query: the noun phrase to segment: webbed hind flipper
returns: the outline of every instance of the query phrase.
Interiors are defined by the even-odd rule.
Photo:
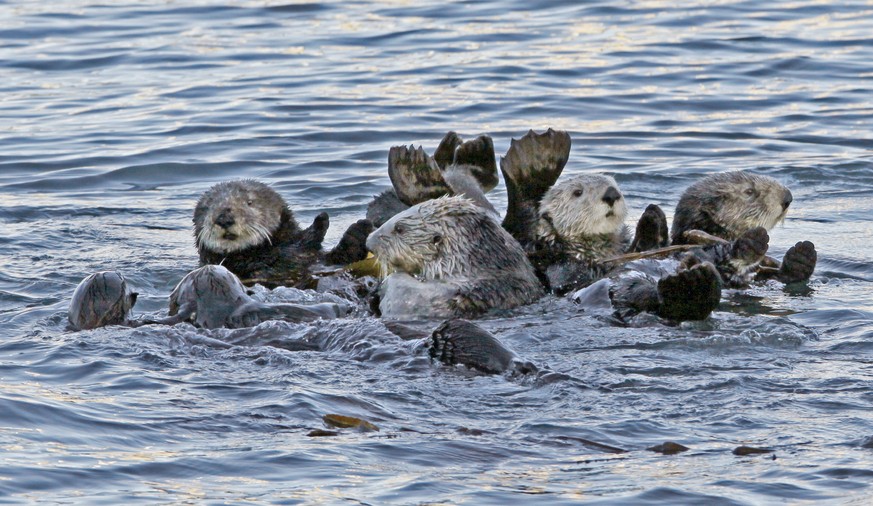
[[[510,369],[515,358],[514,354],[501,343],[490,333],[478,326],[468,321],[459,319],[452,319],[444,322],[437,327],[432,334],[427,344],[430,357],[446,365],[454,365],[461,364],[471,369],[490,374],[502,373]]]
[[[474,139],[461,143],[456,149],[451,163],[456,166],[465,165],[469,167],[471,173],[485,194],[497,186],[498,182],[496,159],[492,139],[487,135],[480,135]],[[448,166],[440,164],[440,168],[444,169]]]
[[[449,131],[444,137],[434,152],[433,157],[440,169],[444,168],[453,163],[455,157],[455,153],[458,147],[462,145],[463,141],[457,133],[453,131]]]
[[[524,245],[530,244],[535,238],[538,206],[545,193],[558,179],[569,157],[571,143],[569,135],[564,131],[556,131],[550,128],[544,134],[536,134],[532,129],[521,139],[512,139],[510,147],[505,156],[501,159],[500,166],[507,189],[508,199],[507,212],[502,226]]]
[[[316,251],[320,250],[324,238],[329,227],[329,216],[324,212],[317,215],[311,226],[301,232],[298,242],[299,246],[305,250]]]
[[[648,251],[669,246],[668,226],[665,214],[661,208],[655,204],[650,204],[641,216],[637,224],[633,241],[628,249],[629,253]]]
[[[374,229],[373,225],[368,219],[361,219],[350,226],[344,233],[338,244],[329,252],[325,256],[325,263],[333,265],[347,265],[365,259],[368,253],[365,242],[368,236]]]
[[[412,146],[396,146],[389,149],[388,164],[389,176],[396,194],[400,201],[409,206],[413,205],[448,194],[450,190],[444,181],[436,161],[431,157],[420,147],[416,149]]]

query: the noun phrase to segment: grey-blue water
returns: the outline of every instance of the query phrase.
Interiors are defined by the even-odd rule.
[[[0,476],[0,502],[59,504],[530,504],[869,504],[873,489],[873,7],[862,1],[455,1],[171,1],[0,1]],[[197,264],[190,224],[196,197],[218,180],[254,176],[282,192],[304,223],[324,209],[332,218],[328,244],[363,213],[371,196],[389,187],[385,162],[391,145],[416,143],[432,151],[448,129],[468,138],[486,132],[500,154],[526,130],[568,129],[574,143],[566,174],[593,171],[616,175],[635,218],[650,201],[661,204],[670,216],[682,189],[708,172],[749,168],[787,183],[796,197],[785,223],[771,231],[771,254],[779,258],[796,240],[812,239],[821,259],[809,286],[785,288],[779,282],[726,293],[721,307],[704,323],[622,329],[557,298],[480,321],[520,356],[556,373],[550,381],[478,375],[436,365],[369,316],[304,325],[269,322],[256,329],[260,337],[316,340],[324,351],[290,352],[226,331],[205,332],[186,325],[71,332],[65,326],[67,304],[75,284],[90,272],[118,268],[141,294],[135,313],[161,313],[173,284]],[[375,422],[380,432],[341,431],[337,437],[307,437],[330,412]],[[669,440],[692,448],[681,455],[664,456],[645,449]],[[774,449],[775,453],[742,457],[730,452],[741,445]],[[499,208],[507,205],[502,184],[490,196]],[[628,451],[614,454],[588,440]],[[224,349],[214,339],[241,343]],[[299,296],[281,291],[260,297]]]

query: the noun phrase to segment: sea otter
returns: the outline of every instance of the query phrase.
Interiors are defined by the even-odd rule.
[[[264,183],[249,179],[219,182],[206,191],[199,199],[193,215],[195,241],[198,251],[201,265],[221,264],[249,284],[257,282],[269,286],[283,285],[301,287],[314,287],[314,281],[310,273],[311,266],[317,262],[332,264],[348,264],[366,257],[365,239],[373,228],[368,220],[360,220],[349,227],[336,247],[324,255],[321,245],[329,224],[328,214],[321,212],[308,229],[301,229],[284,199],[274,190]]]
[[[769,230],[784,219],[793,198],[789,189],[773,178],[745,171],[729,171],[710,175],[689,186],[681,196],[675,212],[671,234],[673,244],[686,244],[690,239],[687,234],[693,230],[698,230],[727,241],[735,240],[748,230],[759,227]],[[816,262],[817,256],[813,243],[801,240],[787,251],[781,263],[769,257],[763,261],[763,267],[757,271],[756,279],[776,278],[786,283],[806,280],[812,275]]]
[[[348,308],[337,304],[327,303],[309,305],[289,304],[270,304],[258,302],[250,297],[240,279],[225,267],[216,265],[206,265],[189,273],[179,282],[170,295],[168,323],[188,321],[204,329],[252,327],[269,320],[280,320],[298,322],[340,317],[348,313]]]
[[[136,301],[138,294],[130,289],[124,277],[116,271],[104,271],[91,274],[82,280],[73,293],[68,313],[68,318],[71,328],[75,330],[87,330],[109,325],[127,325],[130,321],[130,313]]]
[[[173,325],[187,320],[200,327],[209,329],[222,327],[231,328],[251,327],[268,320],[280,320],[296,322],[333,318],[345,315],[349,308],[339,304],[327,303],[303,305],[293,304],[271,304],[258,302],[250,297],[238,277],[222,266],[207,265],[188,273],[176,286],[170,296],[168,317],[157,319],[144,318],[134,319],[130,316],[138,294],[131,290],[123,276],[115,271],[100,272],[89,275],[78,285],[71,300],[68,316],[72,330],[92,329],[109,325],[136,327],[148,324]]]
[[[424,201],[391,218],[368,237],[366,244],[381,264],[386,277],[380,287],[378,308],[383,317],[402,319],[429,319],[476,316],[491,309],[507,309],[532,302],[543,295],[543,290],[522,248],[499,224],[492,213],[463,196],[453,196]]]

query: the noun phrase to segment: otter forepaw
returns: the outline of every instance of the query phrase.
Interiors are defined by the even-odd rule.
[[[658,291],[661,301],[658,313],[661,317],[676,321],[695,320],[705,319],[718,306],[721,296],[722,285],[720,276],[716,268],[710,262],[704,262],[689,269],[661,279],[658,283]]]
[[[514,358],[514,354],[506,348],[491,334],[477,325],[465,320],[456,319],[445,321],[434,330],[428,343],[428,352],[431,358],[447,365],[456,365],[461,364],[471,369],[490,374],[500,373],[509,369]]]
[[[734,242],[731,249],[731,255],[732,259],[749,265],[759,263],[765,256],[769,246],[769,236],[763,227],[757,227],[747,231]]]
[[[638,252],[647,251],[667,246],[669,245],[668,232],[668,226],[665,214],[661,208],[655,204],[650,204],[643,213],[638,221],[633,241],[627,252]]]
[[[299,244],[302,248],[313,251],[318,251],[321,247],[324,238],[329,227],[329,215],[325,212],[320,212],[315,218],[312,224],[301,233]]]
[[[777,276],[779,280],[786,284],[808,280],[813,273],[817,260],[817,254],[813,243],[809,241],[803,241],[797,243],[787,251],[784,257]]]
[[[373,225],[368,219],[361,219],[350,226],[345,232],[336,247],[331,250],[325,257],[325,263],[337,265],[346,265],[366,258],[368,253],[366,246],[366,240],[369,235],[374,229]]]

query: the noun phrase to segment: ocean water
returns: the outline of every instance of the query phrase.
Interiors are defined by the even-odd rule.
[[[873,481],[873,9],[868,2],[786,1],[355,1],[12,1],[0,3],[0,503],[62,504],[870,504]],[[617,177],[635,220],[649,202],[659,203],[670,217],[682,189],[709,172],[745,168],[777,178],[792,189],[794,202],[786,220],[771,232],[770,253],[778,258],[799,239],[815,242],[820,260],[810,283],[797,287],[771,283],[729,293],[708,321],[679,326],[619,327],[558,297],[479,321],[545,375],[523,377],[485,376],[432,364],[416,343],[399,340],[371,315],[305,325],[271,322],[248,331],[202,331],[190,326],[66,330],[68,300],[77,282],[93,271],[118,269],[140,293],[135,314],[163,314],[172,285],[197,264],[190,220],[197,197],[217,181],[249,176],[271,183],[306,224],[321,210],[330,213],[329,246],[360,216],[373,195],[389,187],[385,163],[391,145],[420,144],[431,152],[448,129],[468,138],[487,132],[502,155],[513,138],[550,127],[570,131],[574,146],[565,173],[604,172]],[[341,431],[334,437],[309,437],[328,413],[360,417],[380,427],[378,432]],[[290,351],[264,343],[314,341],[322,351]],[[669,440],[691,450],[669,457],[646,449]],[[256,294],[265,299],[317,298],[315,294],[281,290]],[[738,446],[769,448],[773,454],[735,456]],[[507,204],[502,184],[489,195],[500,210]]]

